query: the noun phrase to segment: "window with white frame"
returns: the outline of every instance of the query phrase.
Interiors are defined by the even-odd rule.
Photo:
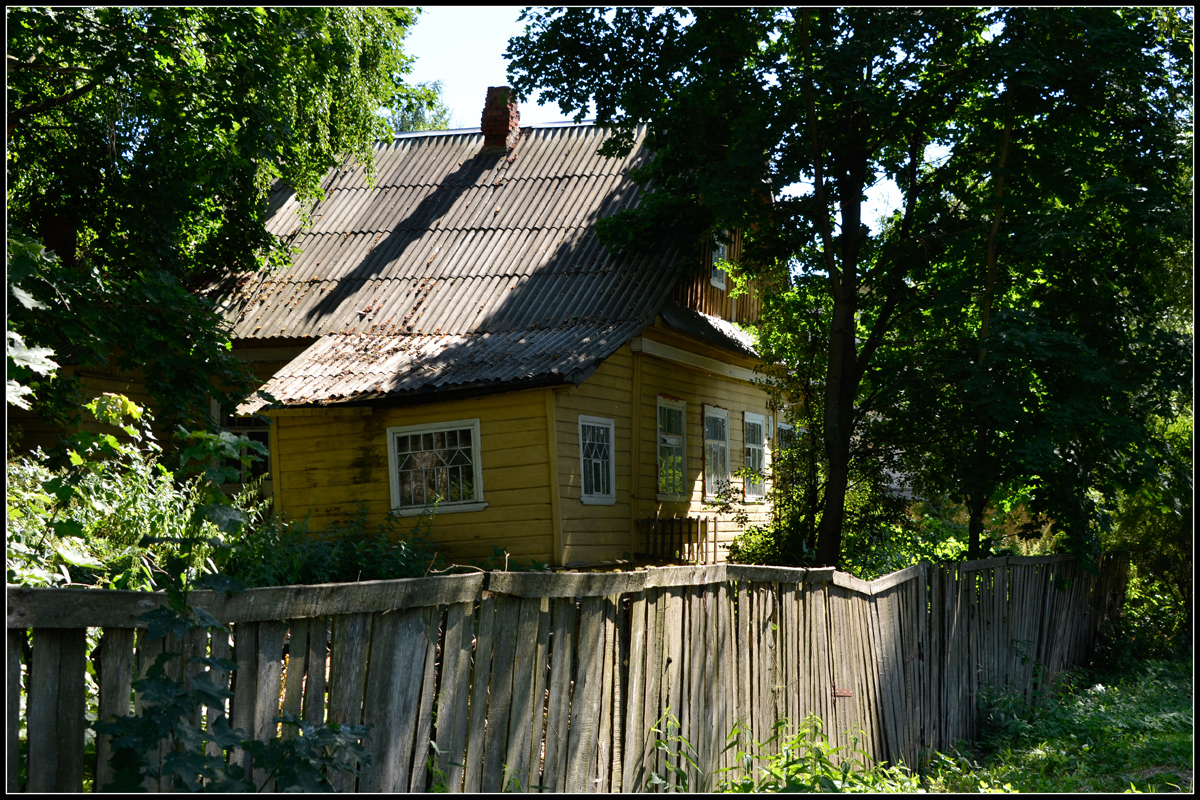
[[[773,449],[777,451],[791,446],[796,441],[796,432],[793,425],[786,423],[778,422],[776,428],[776,436],[773,445]]]
[[[658,467],[657,488],[659,499],[676,499],[685,497],[685,435],[686,403],[680,400],[659,396],[657,400],[657,463]]]
[[[745,468],[754,471],[755,475],[745,477],[744,492],[746,500],[762,500],[765,495],[765,441],[766,421],[763,415],[745,411],[744,416],[744,426]]]
[[[723,290],[727,289],[727,275],[725,269],[718,265],[721,263],[728,260],[728,244],[721,242],[716,243],[712,252],[710,284]],[[728,236],[728,232],[722,232],[722,236]]]
[[[582,477],[581,484],[581,499],[584,504],[603,504],[610,505],[615,503],[615,464],[614,452],[615,432],[613,420],[609,419],[579,415],[579,436]]]
[[[705,405],[704,410],[704,493],[705,499],[712,499],[728,488],[730,479],[729,452],[729,413],[726,409]]]
[[[472,419],[422,425],[391,427],[387,429],[391,483],[392,510],[401,515],[425,514],[436,506],[437,513],[479,510],[486,507],[483,497],[479,419]]]

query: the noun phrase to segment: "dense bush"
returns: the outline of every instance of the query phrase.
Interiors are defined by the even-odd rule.
[[[257,515],[239,539],[233,543],[222,567],[222,573],[250,587],[393,579],[425,576],[442,564],[427,536],[428,520],[419,518],[414,526],[405,533],[397,517],[389,515],[373,530],[367,524],[368,506],[362,502],[353,518],[318,532],[310,532],[305,521],[290,521],[277,516]]]
[[[206,467],[188,476],[168,469],[162,461],[162,450],[151,435],[150,416],[121,395],[106,395],[85,406],[101,421],[120,426],[124,435],[81,433],[72,438],[68,466],[56,470],[42,451],[21,455],[10,453],[7,460],[7,581],[11,584],[42,586],[78,583],[118,589],[159,589],[169,562],[176,559],[189,580],[215,569],[214,556],[218,556],[222,540],[246,521],[255,501],[247,493],[230,501],[219,493]],[[194,460],[208,461],[230,449],[235,455],[246,442],[230,435],[195,432],[182,438]]]

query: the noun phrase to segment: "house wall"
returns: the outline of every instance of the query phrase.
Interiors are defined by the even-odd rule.
[[[747,292],[736,297],[732,296],[733,284],[732,278],[727,278],[725,290],[711,284],[711,270],[704,270],[689,280],[681,280],[674,289],[673,298],[682,305],[725,320],[739,323],[758,320],[762,304],[758,284],[750,284]],[[742,256],[742,232],[734,231],[730,248],[730,259],[737,262]],[[712,253],[706,250],[702,257],[702,263],[711,264]]]
[[[729,410],[730,471],[735,471],[744,464],[744,412],[772,415],[766,393],[751,382],[635,350],[628,344],[604,362],[596,372],[579,386],[555,393],[555,405],[561,518],[562,563],[589,563],[627,558],[643,548],[638,539],[637,520],[655,517],[705,517],[715,524],[719,543],[726,547],[738,532],[733,520],[706,507],[703,495],[703,405],[707,403]],[[585,505],[581,500],[582,467],[580,458],[579,415],[613,419],[615,431],[616,496],[613,505]],[[686,478],[690,491],[687,501],[658,500],[657,490],[657,399],[660,393],[686,402],[685,441]],[[690,353],[751,370],[756,363],[704,345],[693,339],[659,328],[649,328],[641,336]],[[765,521],[769,510],[763,504],[748,506],[752,522]],[[770,441],[766,453],[769,464]]]
[[[26,410],[13,405],[7,406],[7,428],[11,442],[22,451],[31,451],[38,447],[48,450],[57,444],[61,437],[72,435],[80,430],[95,433],[106,433],[126,438],[120,428],[101,424],[87,411],[81,410],[81,417],[79,426],[67,428],[46,422],[37,412],[37,402],[35,398],[32,409]],[[92,368],[84,370],[74,366],[63,366],[58,370],[59,376],[76,376],[82,381],[88,399],[99,397],[105,393],[123,394],[144,409],[152,409],[152,399],[139,375],[122,374],[113,367]],[[161,437],[171,433],[156,426],[155,435]]]
[[[392,506],[386,430],[391,427],[479,418],[483,493],[487,508],[480,511],[437,513],[430,530],[442,553],[450,560],[467,561],[492,556],[494,546],[505,548],[515,558],[553,561],[554,533],[549,446],[551,432],[547,422],[547,391],[541,389],[403,408],[352,408],[286,409],[267,412],[273,419],[271,438],[273,485],[276,506],[293,518],[308,517],[311,531],[353,517],[360,500],[369,506],[368,526],[380,525]],[[400,517],[401,527],[417,523],[416,517]]]
[[[485,510],[436,513],[431,533],[446,557],[460,561],[490,557],[497,546],[516,557],[555,564],[590,563],[628,558],[643,549],[638,539],[638,520],[654,517],[705,517],[715,524],[719,544],[726,546],[739,531],[731,518],[706,507],[703,492],[704,457],[703,412],[705,403],[729,410],[730,472],[744,464],[744,414],[748,411],[770,417],[767,394],[747,379],[756,362],[707,345],[658,324],[610,356],[582,385],[541,389],[400,408],[330,408],[273,410],[271,437],[272,479],[277,506],[293,518],[308,517],[313,531],[354,516],[359,501],[369,504],[369,526],[381,524],[392,505],[386,430],[391,427],[479,418]],[[662,500],[657,495],[657,399],[660,394],[685,401],[686,501]],[[581,500],[580,414],[614,421],[615,500],[610,504],[586,504]],[[655,342],[687,355],[683,362],[645,350],[661,350],[643,342]],[[740,377],[718,374],[708,367],[718,363],[739,370]],[[767,507],[749,506],[752,522],[766,519]]]

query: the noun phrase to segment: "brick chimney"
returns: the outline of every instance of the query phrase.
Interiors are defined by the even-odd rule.
[[[487,95],[481,121],[481,130],[485,137],[484,148],[501,147],[510,148],[515,144],[519,129],[519,112],[514,93],[508,86],[488,87]]]

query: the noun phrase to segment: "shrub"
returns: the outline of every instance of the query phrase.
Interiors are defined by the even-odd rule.
[[[306,521],[291,521],[277,515],[260,518],[234,543],[223,564],[222,573],[251,587],[393,579],[425,576],[442,564],[428,537],[429,519],[419,518],[407,533],[403,532],[398,518],[390,514],[373,530],[367,524],[369,509],[366,503],[359,503],[355,517],[317,532],[310,532]]]

